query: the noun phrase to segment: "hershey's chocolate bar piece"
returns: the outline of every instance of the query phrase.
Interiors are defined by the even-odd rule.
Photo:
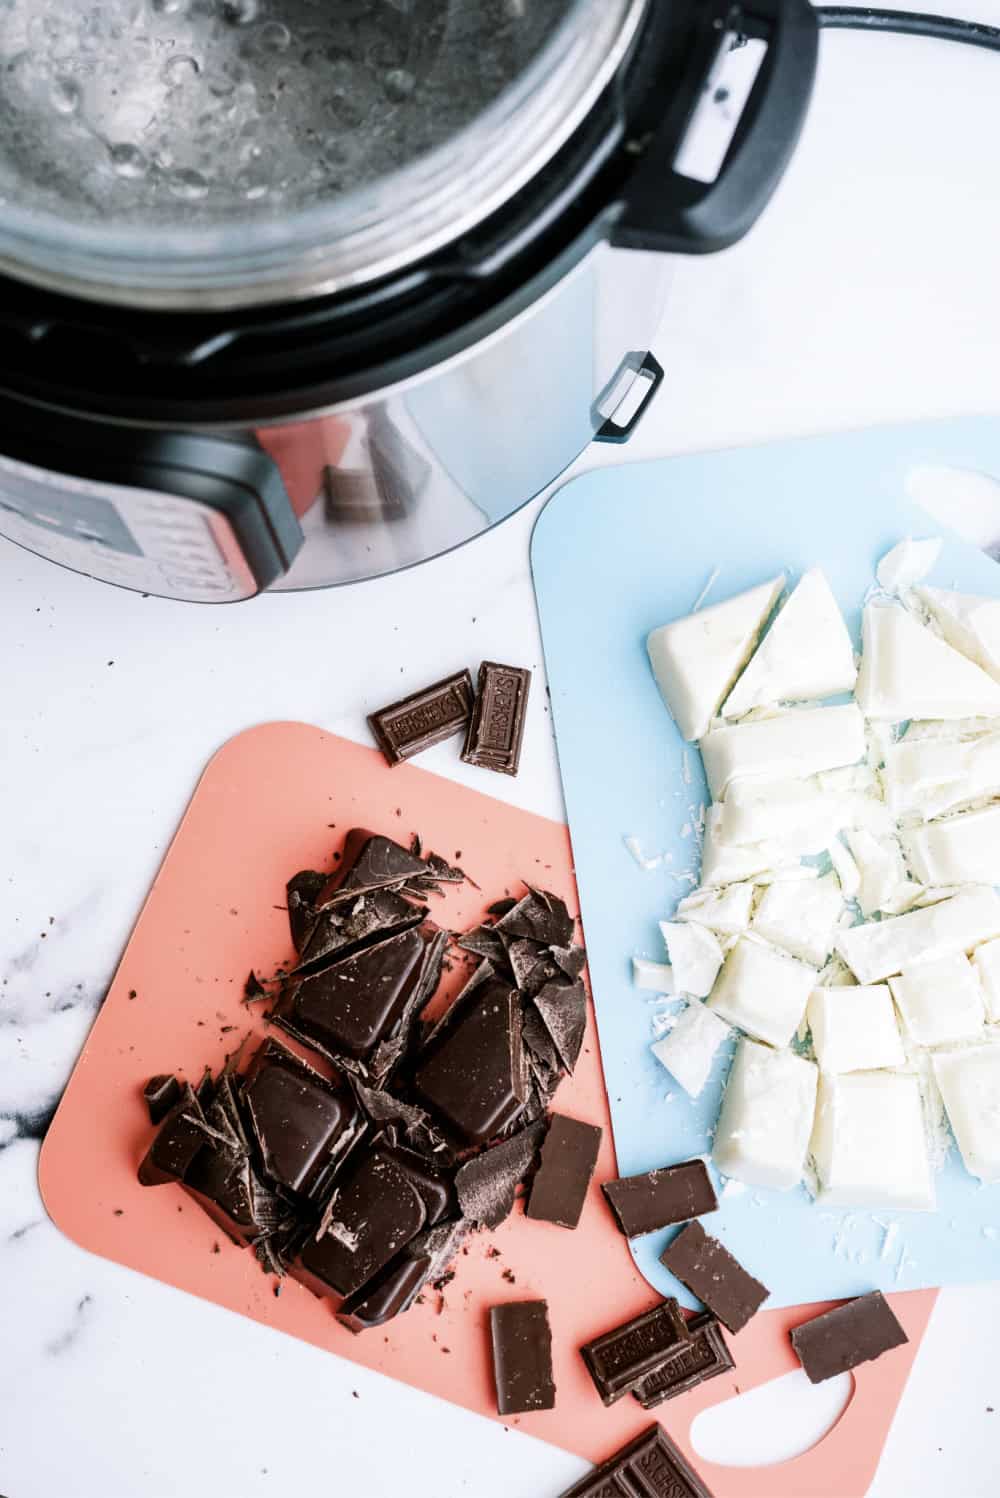
[[[665,1358],[685,1348],[691,1339],[676,1299],[671,1298],[649,1311],[595,1339],[581,1348],[581,1353],[604,1405],[609,1405],[631,1391],[661,1366]]]
[[[485,981],[471,980],[428,1041],[428,1057],[416,1071],[415,1084],[420,1094],[458,1135],[474,1143],[483,1143],[518,1118],[528,1097],[529,1087],[521,1037],[521,1010],[519,998],[506,984],[487,977]]]
[[[473,687],[469,670],[464,670],[381,710],[369,716],[369,724],[387,762],[394,766],[463,731],[469,722],[473,707]]]
[[[491,1308],[491,1330],[498,1413],[502,1415],[554,1408],[556,1391],[552,1372],[551,1339],[547,1302],[541,1300],[509,1303]]]
[[[632,1390],[633,1396],[648,1410],[683,1394],[734,1367],[734,1361],[725,1342],[720,1324],[713,1314],[704,1313],[687,1322],[691,1342],[665,1360],[661,1368],[649,1375]]]
[[[564,1494],[561,1498],[712,1498],[712,1493],[660,1426],[655,1424]]]
[[[353,828],[347,835],[337,871],[326,880],[314,900],[316,910],[347,901],[360,894],[391,886],[400,886],[410,880],[429,877],[429,865],[419,854],[392,839],[364,828]]]
[[[155,1126],[160,1124],[170,1111],[180,1099],[182,1094],[181,1084],[173,1074],[158,1074],[148,1081],[143,1090],[143,1096],[146,1103],[151,1123]]]
[[[513,1208],[517,1186],[533,1167],[545,1129],[544,1123],[539,1121],[468,1161],[458,1169],[455,1182],[459,1204],[464,1215],[470,1222],[492,1229],[505,1220]]]
[[[531,671],[486,661],[480,666],[476,698],[461,758],[467,763],[514,776],[518,773],[531,677]]]
[[[139,1168],[138,1175],[139,1182],[146,1187],[183,1180],[192,1163],[204,1144],[206,1135],[198,1125],[204,1122],[201,1107],[195,1094],[189,1084],[184,1084],[179,1098],[164,1118]]]
[[[533,1003],[554,1044],[567,1071],[573,1072],[581,1050],[586,1028],[587,1000],[583,982],[577,981],[570,983],[548,983],[533,999]]]
[[[745,1270],[721,1242],[705,1233],[700,1223],[691,1222],[673,1239],[661,1256],[661,1262],[735,1334],[743,1328],[769,1296],[769,1290]]]
[[[602,1189],[622,1232],[629,1237],[637,1237],[718,1209],[718,1200],[704,1161],[697,1159],[638,1175],[604,1183]]]
[[[595,1168],[602,1135],[601,1128],[556,1113],[552,1118],[542,1149],[540,1166],[533,1182],[526,1212],[528,1217],[575,1229],[579,1221],[587,1191]]]
[[[427,1224],[426,1204],[405,1170],[389,1151],[377,1150],[365,1158],[342,1186],[336,1187],[316,1233],[305,1242],[291,1272],[318,1295],[351,1295],[369,1281]]]
[[[266,1040],[255,1055],[241,1090],[245,1111],[265,1175],[279,1187],[313,1198],[325,1196],[339,1165],[366,1128],[364,1119],[351,1092],[345,1085],[334,1086],[301,1059],[273,1040]]]
[[[876,1291],[848,1302],[792,1330],[792,1345],[811,1383],[819,1383],[868,1361],[875,1360],[884,1353],[907,1342],[907,1336],[881,1292]]]

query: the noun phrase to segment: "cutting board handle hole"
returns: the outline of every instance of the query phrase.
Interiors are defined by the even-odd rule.
[[[817,1385],[810,1384],[804,1372],[799,1369],[700,1412],[693,1422],[689,1438],[696,1452],[705,1460],[726,1467],[754,1467],[778,1464],[800,1456],[820,1444],[846,1412],[854,1392],[854,1379],[849,1372]]]

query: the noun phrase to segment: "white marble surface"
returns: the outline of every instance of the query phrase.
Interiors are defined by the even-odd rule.
[[[0,542],[0,680],[3,706],[0,793],[0,1493],[11,1498],[245,1498],[298,1493],[301,1483],[362,1498],[552,1498],[584,1470],[576,1459],[447,1407],[88,1255],[68,1243],[46,1220],[34,1186],[38,1143],[150,882],[205,759],[232,733],[267,718],[296,717],[362,739],[365,710],[450,669],[490,655],[542,666],[526,555],[535,506],[465,552],[400,577],[338,592],[264,599],[227,611],[207,611],[122,594],[54,569]],[[658,348],[668,382],[655,411],[625,453],[588,454],[581,466],[881,420],[1000,408],[1000,299],[995,281],[1000,230],[1000,58],[899,39],[827,37],[815,105],[798,156],[765,220],[744,244],[716,259],[682,264]],[[944,1293],[871,1490],[879,1498],[989,1498],[1000,1466],[1000,1286]],[[560,788],[543,694],[534,693],[521,778],[500,784],[462,766],[448,745],[427,755],[427,765],[551,815],[560,812]],[[353,1457],[354,1441],[371,1442],[379,1457],[373,1470]],[[1000,20],[1000,5],[982,4],[979,17]],[[320,647],[307,657],[295,645],[306,637]]]

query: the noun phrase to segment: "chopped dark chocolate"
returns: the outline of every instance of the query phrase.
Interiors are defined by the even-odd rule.
[[[552,1118],[542,1147],[540,1165],[533,1181],[526,1211],[528,1218],[549,1222],[570,1229],[577,1228],[590,1182],[595,1168],[602,1135],[601,1128],[556,1113]]]
[[[347,958],[362,948],[384,938],[422,924],[428,913],[428,906],[415,902],[391,887],[381,887],[369,892],[354,893],[354,899],[330,907],[319,913],[300,954],[301,961],[295,971],[302,974],[314,972],[331,961]]]
[[[549,950],[555,962],[565,975],[572,980],[578,979],[586,964],[586,953],[584,947],[575,945],[565,946],[558,946],[552,945]]]
[[[517,1187],[534,1167],[545,1131],[545,1124],[539,1121],[471,1159],[460,1167],[455,1178],[456,1191],[463,1215],[471,1222],[492,1229],[505,1220],[513,1209]]]
[[[265,1225],[260,1222],[255,1214],[251,1167],[249,1157],[242,1152],[216,1147],[213,1141],[203,1141],[202,1147],[187,1170],[184,1182],[185,1188],[235,1244],[244,1245],[267,1231]]]
[[[304,870],[296,874],[286,885],[286,899],[291,937],[296,951],[300,951],[315,922],[314,901],[327,882],[328,876],[316,871]]]
[[[143,1186],[153,1186],[183,1180],[193,1161],[205,1143],[205,1137],[198,1125],[204,1121],[200,1104],[189,1084],[184,1084],[179,1099],[165,1116],[139,1168],[138,1179]]]
[[[278,1186],[312,1198],[327,1195],[338,1167],[365,1130],[365,1123],[352,1093],[344,1084],[334,1085],[278,1043],[269,1039],[258,1050],[243,1085],[242,1097],[264,1174]]]
[[[562,1498],[713,1498],[710,1490],[659,1425],[653,1425],[639,1437],[620,1450],[562,1496]]]
[[[793,1329],[791,1335],[793,1347],[810,1382],[819,1383],[879,1357],[887,1351],[907,1343],[907,1336],[882,1293],[876,1291],[847,1302]]]
[[[498,921],[496,929],[508,940],[529,939],[545,947],[570,945],[574,932],[574,922],[563,900],[555,894],[528,886],[528,892]]]
[[[509,967],[506,945],[493,926],[483,925],[459,937],[457,945],[462,949],[489,961],[495,968],[501,971]]]
[[[661,1262],[735,1334],[743,1328],[769,1296],[769,1290],[745,1270],[721,1242],[705,1233],[700,1223],[690,1222],[671,1242],[661,1256]]]
[[[393,1261],[357,1291],[343,1301],[336,1314],[338,1320],[354,1334],[382,1325],[409,1309],[425,1285],[443,1271],[456,1254],[466,1227],[461,1221],[444,1223],[418,1234]]]
[[[704,1160],[696,1159],[642,1174],[604,1183],[602,1189],[622,1232],[628,1237],[638,1237],[670,1225],[686,1221],[718,1208],[718,1200]]]
[[[688,1345],[690,1336],[676,1300],[671,1297],[649,1311],[595,1339],[581,1348],[581,1354],[604,1405],[610,1405],[631,1391],[660,1367],[665,1359]]]
[[[487,1141],[519,1116],[528,1097],[528,1080],[521,1038],[521,1011],[519,998],[505,983],[492,979],[467,987],[427,1043],[428,1055],[415,1073],[415,1086],[420,1094],[455,1133],[475,1144]]]
[[[369,716],[369,724],[387,762],[394,766],[464,731],[472,713],[474,695],[471,674],[464,670]]]
[[[430,866],[422,857],[392,839],[363,828],[354,828],[347,835],[340,865],[314,899],[316,911],[345,902],[358,895],[385,888],[400,888],[416,877],[427,877]]]
[[[461,757],[466,763],[514,776],[518,773],[532,672],[484,660],[479,670],[476,696]]]
[[[733,1369],[734,1362],[727,1346],[718,1320],[709,1313],[704,1313],[687,1322],[690,1343],[665,1360],[661,1367],[649,1375],[631,1391],[633,1395],[647,1411],[685,1393],[711,1379]]]
[[[534,1007],[529,1005],[524,1008],[522,1022],[522,1041],[528,1053],[529,1064],[540,1086],[544,1080],[546,1086],[552,1078],[557,1084],[563,1069],[563,1063],[549,1032]]]
[[[182,1091],[180,1082],[173,1074],[160,1074],[150,1079],[144,1087],[143,1093],[151,1123],[158,1126],[180,1099]]]
[[[549,983],[555,980],[563,981],[565,976],[546,951],[535,942],[527,939],[521,939],[508,943],[508,960],[517,986],[524,995],[532,996],[540,991]]]
[[[244,1003],[248,1006],[267,998],[267,991],[253,970],[251,970],[244,985]]]
[[[572,1073],[578,1060],[586,1029],[587,1005],[586,992],[581,981],[570,984],[547,984],[533,999],[533,1004],[550,1035],[565,1068]]]
[[[307,1239],[291,1272],[318,1295],[350,1296],[376,1274],[426,1225],[426,1205],[405,1171],[389,1152],[379,1148],[362,1160],[346,1181],[337,1185],[317,1234]]]
[[[540,1300],[509,1303],[491,1308],[491,1330],[498,1413],[502,1415],[554,1408],[556,1391],[552,1371],[551,1340],[547,1301]]]

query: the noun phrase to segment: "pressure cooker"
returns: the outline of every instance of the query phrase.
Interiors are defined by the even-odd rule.
[[[750,229],[781,177],[807,110],[817,54],[817,19],[803,0],[119,0],[6,0],[0,18],[0,536],[96,580],[180,600],[227,603],[268,590],[327,586],[388,573],[453,548],[508,516],[553,480],[591,441],[625,443],[666,376],[651,351],[675,256],[723,250]]]

